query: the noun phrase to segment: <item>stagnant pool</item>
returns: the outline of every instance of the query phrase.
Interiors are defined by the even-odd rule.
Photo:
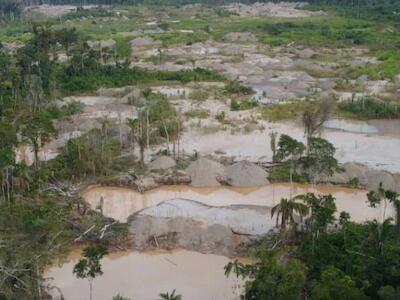
[[[158,299],[159,292],[170,292],[174,289],[183,295],[183,299],[200,300],[233,300],[238,299],[244,284],[234,276],[226,278],[224,274],[224,266],[231,260],[226,257],[209,254],[205,255],[195,252],[180,250],[178,251],[141,253],[133,251],[111,254],[104,258],[102,263],[104,275],[94,281],[93,290],[93,299],[100,300],[109,300],[118,293],[131,299],[152,300]],[[282,197],[288,198],[295,195],[310,192],[321,194],[331,194],[335,197],[338,211],[348,211],[354,221],[359,222],[376,219],[381,220],[385,210],[384,205],[374,208],[368,207],[366,195],[367,191],[363,190],[331,186],[321,186],[313,187],[309,185],[292,184],[272,184],[257,188],[233,188],[229,187],[207,188],[195,188],[187,186],[164,186],[142,194],[127,188],[105,187],[90,187],[83,194],[85,200],[95,209],[102,202],[103,215],[125,222],[130,215],[143,209],[155,206],[166,200],[179,198],[188,199],[212,206],[219,207],[231,205],[252,205],[272,207],[280,201]],[[81,248],[72,253],[64,264],[56,264],[46,272],[50,284],[58,287],[66,300],[73,300],[88,299],[89,289],[87,281],[76,278],[72,273],[73,267],[80,257]],[[393,209],[389,205],[386,210],[386,217],[395,215]],[[56,293],[58,289],[54,289],[51,293]]]

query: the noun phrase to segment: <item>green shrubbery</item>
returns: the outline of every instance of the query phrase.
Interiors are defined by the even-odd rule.
[[[230,103],[230,107],[231,111],[247,110],[258,106],[258,103],[254,100],[248,100],[238,101],[234,99],[232,99]]]
[[[285,165],[273,168],[270,175],[270,179],[274,182],[289,182],[291,179],[293,182],[304,183],[310,182],[309,178],[305,175],[299,174],[296,170],[291,174],[290,166],[287,164]]]
[[[251,87],[245,86],[240,83],[236,81],[231,81],[227,83],[224,90],[225,93],[231,95],[244,96],[253,94],[254,92]]]
[[[374,98],[366,97],[353,101],[348,101],[339,103],[339,109],[343,112],[349,114],[354,117],[364,119],[385,118],[400,118],[400,106],[398,105],[372,99]]]
[[[194,70],[185,70],[173,72],[165,71],[150,71],[139,68],[131,68],[126,64],[118,64],[116,65],[98,65],[95,69],[91,70],[90,69],[74,74],[68,67],[63,69],[59,75],[59,83],[64,94],[94,91],[102,87],[119,87],[142,83],[153,83],[159,81],[178,81],[184,83],[195,81],[219,81],[225,79],[215,71],[198,68]]]

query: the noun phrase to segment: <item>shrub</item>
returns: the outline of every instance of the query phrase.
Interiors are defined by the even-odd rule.
[[[353,116],[357,118],[367,119],[380,118],[400,118],[400,109],[399,105],[381,101],[376,100],[370,97],[366,97],[353,101],[348,101],[339,103],[339,109],[345,113],[349,113]]]
[[[232,99],[230,105],[231,111],[247,110],[258,106],[258,103],[254,100],[248,100],[238,101],[234,99]]]

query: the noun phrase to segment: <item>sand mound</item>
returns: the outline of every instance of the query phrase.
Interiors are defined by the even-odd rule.
[[[164,170],[175,167],[176,165],[176,164],[175,160],[170,157],[166,156],[161,156],[152,161],[149,165],[149,169],[152,170]]]
[[[397,179],[398,180],[397,174],[396,176],[386,171],[378,170],[370,170],[367,166],[357,163],[351,162],[349,163],[345,163],[342,167],[344,171],[335,173],[332,177],[329,178],[329,182],[337,184],[347,184],[351,181],[357,178],[360,186],[364,187],[369,190],[377,190],[382,182],[384,188],[396,191],[399,190]]]
[[[267,178],[268,174],[265,170],[258,166],[248,161],[241,161],[230,166],[226,168],[223,177],[223,181],[228,184],[232,186],[242,187],[246,187],[261,186],[269,183]]]
[[[186,170],[187,174],[191,177],[191,185],[197,187],[204,187],[221,186],[217,179],[217,177],[221,176],[224,172],[224,166],[217,162],[205,158],[201,158],[193,162],[192,162]]]
[[[139,249],[144,250],[155,248],[181,248],[198,251],[204,253],[213,253],[223,255],[233,255],[246,244],[274,230],[275,220],[265,216],[270,216],[270,209],[266,207],[242,206],[211,207],[195,201],[183,199],[172,199],[163,202],[156,206],[147,208],[129,217],[130,231],[134,237],[135,246]]]
[[[131,46],[135,47],[139,47],[150,46],[160,45],[162,43],[159,41],[155,41],[153,38],[149,37],[140,37],[133,39],[131,42]]]
[[[359,184],[363,186],[367,185],[368,181],[366,175],[368,171],[368,167],[364,165],[358,163],[350,162],[351,163],[346,163],[342,166],[343,170],[343,172],[337,172],[328,180],[331,182],[337,184],[345,184],[349,183],[352,179],[357,178],[358,178]]]
[[[366,175],[367,179],[367,188],[370,190],[378,190],[381,182],[382,184],[384,189],[396,190],[396,182],[392,174],[389,173],[389,172],[377,170],[369,170]]]

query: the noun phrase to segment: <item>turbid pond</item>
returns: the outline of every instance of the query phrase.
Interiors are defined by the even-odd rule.
[[[119,293],[131,299],[150,300],[157,300],[159,292],[170,292],[174,289],[186,299],[195,300],[230,300],[239,299],[238,295],[241,289],[241,283],[234,275],[227,278],[224,274],[224,267],[230,260],[226,257],[214,255],[206,255],[195,252],[181,250],[172,252],[153,252],[149,253],[125,252],[109,255],[103,259],[102,264],[104,275],[94,280],[93,289],[93,299],[100,300],[110,300]],[[86,280],[78,279],[73,275],[72,271],[80,256],[81,250],[76,250],[69,256],[68,261],[60,267],[56,265],[47,271],[46,276],[53,279],[49,281],[60,289],[66,300],[87,300],[89,296],[89,286]],[[53,290],[55,296],[57,291]]]
[[[106,187],[93,187],[88,189],[84,194],[85,199],[93,208],[97,208],[102,198],[103,200],[103,215],[113,218],[122,222],[126,222],[127,218],[132,214],[146,208],[155,206],[164,201],[177,198],[193,200],[207,205],[219,207],[233,205],[252,205],[272,207],[278,203],[281,198],[287,198],[294,195],[312,192],[319,194],[332,194],[336,199],[336,203],[338,211],[346,211],[350,213],[353,221],[360,222],[376,219],[380,220],[383,213],[383,207],[373,208],[368,207],[366,194],[368,192],[364,190],[330,186],[316,186],[315,188],[309,185],[278,183],[256,188],[236,188],[228,187],[206,188],[197,188],[186,186],[164,186],[160,188],[143,193],[139,193],[131,189],[126,188]],[[388,211],[388,216],[393,212]]]
[[[198,300],[237,299],[242,285],[234,276],[226,278],[224,274],[224,266],[231,260],[227,257],[181,250],[169,252],[125,252],[109,255],[102,261],[104,275],[94,281],[94,299],[103,300],[108,300],[119,293],[132,299],[155,300],[160,292],[171,292],[174,288],[187,299]],[[359,222],[382,218],[384,207],[370,208],[366,202],[366,190],[329,186],[321,186],[313,187],[309,185],[292,184],[271,184],[257,188],[233,188],[229,187],[209,188],[196,188],[185,186],[166,186],[144,193],[139,193],[129,188],[103,187],[89,187],[84,194],[84,198],[93,208],[97,208],[102,198],[104,215],[125,223],[129,215],[147,208],[155,207],[165,200],[176,199],[190,199],[209,206],[220,207],[232,205],[259,206],[273,207],[281,198],[309,192],[321,194],[331,194],[336,197],[338,211],[346,211],[350,213],[353,220]],[[46,277],[51,278],[50,283],[58,287],[66,299],[80,300],[87,299],[89,290],[87,281],[78,279],[72,273],[73,267],[79,258],[82,249],[78,249],[69,256],[66,263],[60,265],[56,264],[46,272]],[[234,227],[235,218],[227,218],[226,222],[233,222],[229,226]],[[393,210],[388,205],[386,215],[393,215]],[[192,214],[206,222],[206,216]],[[264,218],[270,218],[269,212]],[[209,210],[214,213],[215,208]],[[188,211],[188,216],[193,217]],[[224,214],[220,213],[219,218]]]

